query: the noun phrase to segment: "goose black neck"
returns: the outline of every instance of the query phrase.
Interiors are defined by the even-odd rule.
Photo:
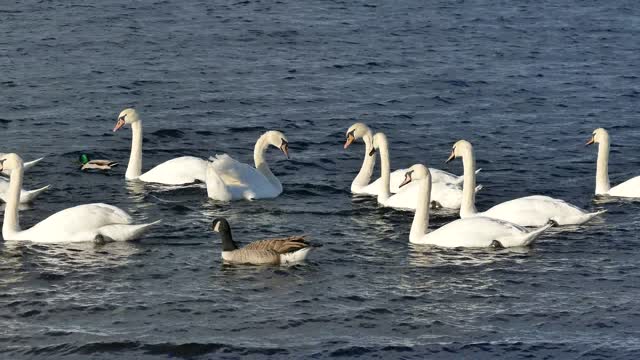
[[[220,229],[220,234],[222,242],[222,250],[225,251],[232,251],[237,249],[238,248],[236,244],[233,240],[232,238],[232,234],[230,228],[226,227],[228,228]]]

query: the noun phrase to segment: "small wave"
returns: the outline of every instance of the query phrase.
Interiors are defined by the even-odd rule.
[[[151,135],[163,138],[168,138],[166,137],[173,138],[182,138],[185,134],[184,132],[178,129],[163,129],[152,132]]]

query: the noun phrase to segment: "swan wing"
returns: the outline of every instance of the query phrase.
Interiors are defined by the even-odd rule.
[[[431,175],[432,179],[432,183],[436,183],[438,182],[456,185],[460,184],[462,180],[462,177],[443,170],[433,168],[429,168]]]
[[[390,207],[403,210],[415,210],[417,206],[418,196],[420,189],[420,183],[416,182],[412,182],[402,187],[399,192],[389,197],[383,205],[387,207]]]
[[[431,201],[436,203],[444,208],[453,209],[460,209],[462,198],[462,190],[455,185],[443,183],[433,183],[432,186],[431,197]],[[412,182],[401,188],[400,191],[388,198],[384,205],[388,207],[392,207],[397,209],[414,210],[417,208],[417,204],[420,184],[416,182]]]
[[[585,211],[565,201],[547,196],[535,195],[510,200],[494,206],[480,215],[503,220],[524,226],[541,226],[545,224],[550,220],[555,220],[559,225],[575,224],[579,224],[589,219]]]
[[[20,232],[19,240],[29,240],[41,242],[62,242],[85,241],[94,240],[99,233],[100,228],[110,225],[129,225],[132,221],[131,217],[124,211],[114,206],[101,203],[94,203],[75,206],[55,213],[28,229]]]
[[[460,177],[442,170],[434,169],[430,168],[433,183],[444,183],[454,185],[460,183]],[[395,194],[401,192],[400,184],[404,181],[405,175],[408,169],[397,169],[390,174],[390,192]],[[371,195],[377,195],[382,184],[382,178],[379,178],[361,189],[356,193]]]
[[[38,196],[50,188],[50,184],[41,188],[33,190],[27,190],[21,189],[20,196],[20,203],[28,203],[33,201]],[[0,178],[0,199],[5,202],[7,201],[8,190],[9,186],[9,182],[3,178]]]
[[[444,247],[466,247],[470,248],[489,247],[495,239],[505,247],[512,246],[521,246],[526,245],[529,238],[529,234],[525,228],[505,221],[484,217],[473,217],[471,218],[459,219],[449,223],[425,235],[415,243],[424,244],[429,244]]]
[[[448,183],[438,182],[432,184],[431,200],[436,202],[444,208],[453,209],[460,209],[462,201],[462,190],[459,186]]]
[[[139,177],[140,181],[172,185],[177,185],[193,183],[197,181],[205,182],[206,170],[208,162],[203,159],[191,156],[185,156],[169,160],[158,165],[153,168]]]
[[[275,197],[280,194],[280,190],[276,189],[272,183],[260,172],[250,165],[238,161],[226,154],[221,154],[211,159],[213,169],[232,195],[232,199],[249,199],[268,198]]]
[[[618,185],[613,187],[609,190],[608,194],[612,196],[623,197],[640,197],[640,176],[637,176],[626,181]]]
[[[227,185],[240,184],[257,184],[264,181],[267,181],[265,177],[251,165],[237,161],[227,154],[218,154],[215,158],[211,158],[215,171],[223,180]]]

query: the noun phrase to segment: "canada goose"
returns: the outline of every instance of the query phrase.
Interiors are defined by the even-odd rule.
[[[268,265],[275,265],[295,263],[304,260],[311,249],[310,244],[305,241],[305,236],[293,236],[280,238],[260,240],[252,242],[241,248],[233,241],[230,226],[226,219],[222,218],[217,218],[212,223],[212,231],[220,233],[222,244],[222,257],[225,262],[237,264]]]

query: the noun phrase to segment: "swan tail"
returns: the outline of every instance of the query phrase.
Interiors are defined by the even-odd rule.
[[[475,173],[476,175],[484,169],[480,168],[476,170]]]
[[[483,189],[483,185],[477,185],[475,188],[475,193],[476,193]]]
[[[225,201],[229,201],[232,199],[232,195],[227,188],[227,187],[222,179],[216,171],[212,162],[208,162],[205,177],[205,182],[207,190],[207,194],[209,198],[216,200]]]
[[[129,241],[138,239],[143,235],[153,226],[159,224],[162,220],[158,220],[150,223],[133,225],[127,224],[116,224],[104,226],[100,228],[99,233],[100,239],[96,238],[96,242],[101,239],[107,240],[107,242],[116,241]]]
[[[553,220],[549,220],[546,225],[545,225],[526,234],[524,241],[522,245],[523,246],[528,246],[532,244],[540,235],[550,228],[555,226],[559,226],[557,222]]]
[[[26,203],[34,201],[36,197],[37,197],[51,187],[50,185],[47,185],[43,187],[38,189],[27,191],[23,191],[21,192],[20,201],[22,203]]]
[[[590,213],[585,214],[585,218],[586,218],[584,222],[587,222],[598,216],[607,212],[607,209],[603,209],[605,210],[602,210]]]
[[[26,170],[32,167],[44,159],[46,157],[42,157],[37,159],[36,159],[32,161],[26,162],[24,163],[23,168],[25,170]]]
[[[313,247],[306,247],[296,251],[283,254],[280,254],[280,264],[290,264],[300,262],[305,260],[309,252],[312,248]]]

